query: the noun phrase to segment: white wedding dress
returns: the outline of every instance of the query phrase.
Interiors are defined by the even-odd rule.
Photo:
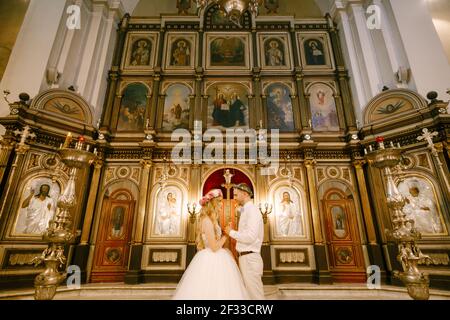
[[[205,244],[205,248],[197,252],[185,272],[177,287],[173,300],[249,300],[248,295],[239,269],[230,251],[222,248],[214,252],[208,246],[205,234],[202,232],[202,237]],[[217,226],[219,235],[221,235],[220,227]]]

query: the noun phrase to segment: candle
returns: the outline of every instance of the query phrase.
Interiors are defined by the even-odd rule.
[[[393,149],[394,148],[394,144],[391,140],[390,145]]]
[[[94,155],[98,156],[97,155],[97,148],[94,148],[94,152],[93,150]]]
[[[373,150],[372,146],[370,144],[369,146],[369,151],[372,152]]]
[[[401,148],[401,147],[400,143],[397,143],[397,148]]]
[[[364,148],[364,154],[368,155],[366,154],[368,153],[366,148]]]
[[[73,133],[69,132],[68,133],[65,140],[64,144],[62,148],[66,148],[70,147],[70,144],[72,140],[72,134]]]
[[[379,145],[380,149],[385,149],[384,142],[384,138],[380,136],[378,136],[377,138],[376,136],[376,141]]]
[[[90,150],[90,145],[87,145],[86,150],[88,153]]]
[[[63,144],[61,143],[59,147],[61,150],[63,148]]]

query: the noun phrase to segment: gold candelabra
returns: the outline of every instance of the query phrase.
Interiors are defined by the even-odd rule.
[[[400,163],[402,152],[400,145],[396,147],[391,143],[391,148],[385,148],[383,137],[377,137],[378,149],[375,150],[370,147],[370,152],[365,151],[368,163],[373,166],[383,170],[387,189],[386,194],[387,200],[387,204],[391,211],[392,230],[386,230],[387,235],[397,243],[399,252],[397,259],[402,265],[403,271],[394,271],[394,277],[400,279],[407,288],[409,295],[416,300],[429,300],[429,279],[428,275],[419,271],[418,264],[427,261],[431,261],[429,256],[422,254],[420,250],[416,244],[416,240],[420,239],[421,235],[415,227],[413,219],[408,219],[403,211],[405,203],[405,198],[399,191],[394,181],[394,174],[392,169]]]
[[[273,208],[271,204],[266,203],[263,205],[264,204],[259,204],[259,209],[263,217],[263,221],[265,225],[267,223],[268,215],[271,214]]]
[[[196,220],[197,216],[197,215],[200,211],[200,207],[196,204],[198,203],[192,202],[194,203],[188,203],[187,206],[188,212],[190,217],[189,222],[190,220],[190,223],[194,224]]]
[[[78,170],[87,167],[93,162],[96,157],[94,153],[89,152],[89,144],[85,149],[83,148],[84,138],[80,137],[74,148],[69,147],[73,136],[69,133],[64,144],[60,146],[59,154],[63,163],[70,169],[68,183],[63,192],[58,199],[57,204],[57,211],[43,235],[43,239],[49,243],[48,246],[41,255],[33,260],[35,266],[45,264],[45,270],[35,278],[35,300],[52,300],[56,293],[57,288],[67,276],[67,272],[63,269],[67,259],[64,255],[64,249],[65,245],[71,243],[75,237],[71,227],[72,223],[71,209],[76,206],[76,182]]]

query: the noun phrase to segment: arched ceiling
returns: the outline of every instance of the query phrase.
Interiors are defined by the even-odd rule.
[[[163,14],[176,14],[178,11],[176,7],[177,0],[122,0],[125,8],[132,16],[147,17],[157,17]],[[278,12],[281,15],[295,15],[296,18],[320,18],[324,16],[323,10],[324,10],[329,0],[279,0],[279,4],[280,6]],[[191,13],[195,13],[195,4],[192,4]],[[267,10],[263,7],[260,14],[265,14]]]

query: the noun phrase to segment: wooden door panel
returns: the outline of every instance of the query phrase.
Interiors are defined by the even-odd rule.
[[[352,200],[343,199],[341,200],[325,200],[324,204],[327,242],[329,250],[331,272],[336,281],[357,282],[365,281],[366,277],[364,267],[364,263],[355,213],[354,213]]]
[[[131,238],[131,233],[135,201],[131,200],[116,200],[106,200],[103,211],[101,215],[101,219],[94,257],[94,264],[91,276],[91,282],[113,282],[122,281],[128,266],[129,246],[129,242]]]

